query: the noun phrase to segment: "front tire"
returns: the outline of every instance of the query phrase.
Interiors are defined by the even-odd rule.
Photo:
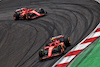
[[[42,58],[45,54],[42,48],[40,52],[39,50],[39,57]]]
[[[39,12],[41,13],[45,13],[43,9],[41,8],[39,8]]]

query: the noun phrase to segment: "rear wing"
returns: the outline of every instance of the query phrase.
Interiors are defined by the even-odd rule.
[[[55,40],[65,37],[64,35],[61,35],[53,37],[49,40]]]
[[[21,9],[17,9],[15,12],[15,13],[18,12],[22,11],[23,10],[28,9],[26,8],[19,8]]]

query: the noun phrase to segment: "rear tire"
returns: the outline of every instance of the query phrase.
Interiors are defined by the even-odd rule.
[[[26,15],[24,15],[23,17],[24,21],[26,19]]]
[[[13,15],[14,19],[15,20],[19,20],[19,14],[16,13]]]
[[[70,41],[69,37],[65,39],[64,38],[64,43],[66,47],[70,46]]]
[[[29,18],[30,14],[28,12],[25,16],[27,20],[31,19]]]

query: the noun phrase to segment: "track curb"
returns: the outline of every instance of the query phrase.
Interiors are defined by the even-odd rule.
[[[52,67],[67,67],[65,66],[69,65],[70,62],[83,50],[88,46],[96,39],[100,36],[100,22],[95,29],[84,39],[78,44],[67,53],[58,60]]]

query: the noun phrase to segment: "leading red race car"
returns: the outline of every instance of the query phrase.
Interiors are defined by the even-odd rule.
[[[52,42],[50,42],[47,44],[46,44],[44,48],[39,51],[39,56],[40,60],[46,59],[51,57],[56,56],[63,54],[64,54],[64,52],[67,46],[68,47],[70,45],[70,41],[69,38],[65,39],[63,38],[66,36],[62,35],[58,35],[60,36],[53,37],[49,40]]]
[[[14,15],[13,16],[15,20],[24,19],[28,19],[26,20],[31,19],[33,19],[38,17],[43,16],[47,14],[48,13],[41,8],[37,9],[39,10],[33,9],[35,10],[24,8],[20,8],[22,9],[18,9],[16,10]]]

